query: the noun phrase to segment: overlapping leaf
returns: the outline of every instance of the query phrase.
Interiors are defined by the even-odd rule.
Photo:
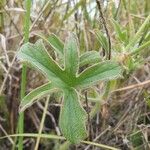
[[[101,60],[99,52],[95,51],[89,51],[87,52],[86,52],[80,56],[80,67],[84,66],[85,65],[89,65],[100,62]]]
[[[63,56],[64,58],[64,43],[54,34],[52,34],[47,38],[44,36],[40,34],[37,34],[37,36],[38,36],[44,40],[46,42],[59,54],[60,54],[61,57],[59,58],[64,59]],[[99,53],[100,52],[94,51],[93,50],[91,51],[86,52],[80,56],[78,57],[80,57],[79,60],[79,67],[81,67],[88,64],[89,65],[100,62],[101,60]],[[75,35],[74,37],[76,38]]]
[[[126,44],[128,43],[127,31],[124,29],[122,29],[122,28],[118,22],[114,20],[112,20],[113,25],[118,38],[118,39]]]
[[[63,50],[64,48],[64,44],[55,34],[51,34],[51,35],[47,37],[42,34],[39,34],[35,33],[35,35],[36,35],[42,39],[44,40],[42,41],[44,41],[50,45],[58,54],[60,54],[61,57],[63,57],[63,52],[64,54]]]
[[[62,55],[63,55],[64,44],[63,43],[55,34],[51,34],[48,38],[48,41],[51,46],[59,53]]]
[[[109,48],[108,44],[109,46],[107,38],[105,37],[103,33],[99,30],[95,30],[95,34],[97,38],[97,39],[101,45],[104,50],[105,48],[105,50],[107,53]]]

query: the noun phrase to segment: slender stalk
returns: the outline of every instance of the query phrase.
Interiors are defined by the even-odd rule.
[[[44,108],[42,117],[39,130],[38,134],[40,135],[42,132],[43,128],[46,115],[46,114],[48,107],[50,96],[48,96],[46,101],[45,106]],[[41,137],[39,135],[37,138],[36,144],[34,150],[38,150],[39,145]]]
[[[92,140],[92,135],[91,126],[90,115],[90,111],[88,102],[88,98],[87,91],[85,93],[85,99],[87,110],[88,119],[86,120],[88,120],[88,124],[89,136],[89,140]]]
[[[111,58],[111,41],[108,29],[106,23],[106,21],[103,14],[100,0],[96,0],[96,1],[100,15],[101,20],[102,18],[102,23],[103,25],[107,36],[108,42],[109,46],[108,44],[108,48],[107,57],[109,61]]]
[[[30,14],[31,4],[31,0],[26,0],[26,13],[25,17],[24,30],[24,43],[25,43],[29,41],[29,37],[30,21]],[[25,63],[22,68],[21,83],[21,98],[22,100],[25,95],[26,87],[26,75],[27,69]],[[24,112],[20,113],[18,125],[18,130],[19,134],[25,133],[24,132],[24,113],[22,113]],[[19,145],[18,150],[23,150],[23,137],[19,137]]]

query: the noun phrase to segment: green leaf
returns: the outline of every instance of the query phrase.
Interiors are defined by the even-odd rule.
[[[144,44],[137,48],[133,49],[133,51],[129,54],[133,55],[138,54],[143,51],[146,49],[144,48],[150,47],[150,39],[149,41],[144,43]]]
[[[62,75],[64,74],[63,71],[57,64],[49,55],[44,46],[42,40],[38,40],[35,44],[27,43],[23,45],[18,53],[18,58],[24,61],[25,61],[30,64],[37,69],[42,73],[51,81],[58,87],[64,87],[66,86],[65,81],[64,83],[65,77]]]
[[[103,48],[107,51],[105,52],[108,52],[108,46],[109,48],[108,44],[109,46],[108,41],[107,39],[100,30],[95,30],[95,34],[97,39],[98,40],[102,47]]]
[[[100,55],[99,52],[95,51],[90,51],[86,52],[80,56],[80,61],[79,66],[81,67],[85,65],[97,63],[101,61]]]
[[[118,35],[121,35],[122,34],[122,30],[120,25],[116,20],[112,19],[112,22],[115,30]]]
[[[113,25],[116,33],[120,41],[125,42],[126,42],[126,35],[124,31],[121,27],[117,21],[113,20],[112,21]]]
[[[22,99],[20,106],[20,112],[24,111],[25,109],[29,107],[39,99],[37,98],[40,98],[47,95],[48,94],[50,94],[50,92],[54,92],[56,89],[53,84],[49,82],[50,83],[47,83],[33,90]]]
[[[75,34],[70,33],[70,34],[67,39],[65,43],[64,49],[65,55],[65,72],[69,73],[67,74],[73,77],[75,77],[79,67],[79,57],[78,55],[79,51],[78,47],[77,38],[75,35]]]
[[[57,51],[59,54],[63,55],[64,51],[63,53],[64,45],[64,44],[55,34],[51,34],[48,38],[49,43],[53,49]]]
[[[85,125],[86,117],[86,113],[82,107],[79,101],[79,98],[75,89],[71,88],[66,90],[65,89],[64,94],[63,105],[61,110],[59,122],[60,127],[63,134],[70,142],[75,144],[76,143],[80,142],[82,139],[86,138],[87,135]]]
[[[120,76],[121,76],[122,71],[121,67],[118,63],[111,61],[104,61],[106,62],[98,63],[88,68],[79,75],[77,79],[77,86],[81,88],[86,88],[84,87],[90,86],[97,83],[99,81],[103,81],[115,79]]]
[[[132,51],[132,47],[134,47],[141,37],[141,35],[145,28],[149,23],[150,19],[150,13],[148,17],[147,15],[147,17],[136,33],[134,37],[133,36],[132,40],[130,40],[128,45],[125,47],[125,51]]]
[[[47,43],[59,54],[60,54],[61,58],[62,57],[64,52],[63,51],[64,47],[64,43],[54,34],[52,34],[48,37],[43,36],[45,35],[35,33],[35,35],[36,35],[42,39]]]

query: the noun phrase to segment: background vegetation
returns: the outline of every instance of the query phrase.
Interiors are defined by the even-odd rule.
[[[150,149],[150,131],[149,127],[150,121],[150,55],[150,15],[150,5],[149,0],[100,0],[41,0],[0,0],[0,37],[1,41],[0,46],[0,134],[0,149],[22,149],[33,150],[31,149],[47,150],[51,149],[56,150],[64,150],[73,149],[81,150],[95,150],[104,149],[104,145],[106,145],[105,149],[138,150],[146,150]],[[54,33],[64,42],[69,32],[75,32],[79,41],[81,55],[85,52],[94,50],[98,52],[102,61],[110,59],[120,63],[123,69],[123,77],[116,80],[106,82],[102,82],[82,92],[80,96],[82,104],[88,115],[88,119],[87,126],[89,137],[79,144],[73,145],[63,139],[58,125],[59,114],[61,105],[58,93],[42,98],[20,115],[18,113],[20,101],[23,97],[33,89],[47,82],[45,78],[35,70],[27,68],[16,59],[16,55],[22,44],[28,42],[34,43],[39,39],[43,38],[48,51],[57,61],[57,56],[53,50],[53,47],[45,40],[49,40],[51,34]],[[28,137],[24,138],[15,136],[18,133],[31,133]],[[42,138],[37,134],[32,133],[43,133],[45,138]],[[104,144],[95,146],[97,143]],[[14,138],[7,135],[14,135]],[[88,66],[83,66],[81,70]],[[92,141],[93,143],[87,142]]]

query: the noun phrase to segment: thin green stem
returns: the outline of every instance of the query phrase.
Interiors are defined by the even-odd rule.
[[[25,17],[24,30],[24,41],[25,43],[29,41],[29,37],[30,21],[30,14],[31,4],[31,0],[26,0],[26,13]],[[21,83],[21,98],[22,100],[25,95],[26,87],[26,75],[27,69],[25,63],[22,68]],[[18,131],[20,134],[24,133],[24,113],[22,113],[24,112],[20,113],[19,118],[18,127]],[[23,137],[19,137],[19,143],[18,143],[19,145],[18,150],[23,150]]]
[[[48,96],[46,101],[45,106],[44,108],[42,117],[39,130],[38,134],[40,135],[42,132],[43,128],[46,115],[46,113],[47,111],[50,98],[50,96]],[[37,138],[36,144],[34,150],[38,150],[39,145],[41,137],[39,135]]]
[[[31,4],[31,0],[26,0],[26,13],[25,20],[24,33],[24,41],[25,43],[29,41],[29,37],[30,27],[30,18]]]

